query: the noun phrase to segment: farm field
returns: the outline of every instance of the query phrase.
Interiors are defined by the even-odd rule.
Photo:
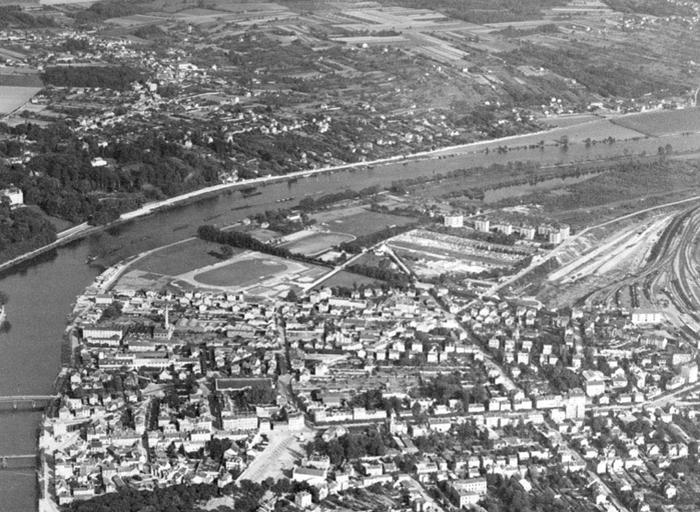
[[[12,112],[31,99],[41,88],[35,87],[5,86],[0,86],[0,114],[7,114]]]
[[[613,120],[614,124],[653,136],[658,136],[690,132],[696,132],[700,131],[700,108],[696,107],[682,110],[668,110],[625,116]]]
[[[312,257],[320,254],[341,243],[353,240],[355,237],[344,233],[322,232],[314,232],[309,235],[281,245],[294,253],[297,253]]]

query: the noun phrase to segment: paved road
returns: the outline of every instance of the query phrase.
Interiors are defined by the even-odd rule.
[[[666,405],[677,402],[677,397],[695,391],[700,391],[700,382],[684,386],[674,391],[662,394],[650,400],[641,403],[623,404],[619,404],[604,406],[596,406],[592,408],[593,413],[597,415],[603,413],[607,413],[613,411],[617,412],[627,410],[643,408],[650,409],[664,408]]]
[[[320,284],[326,281],[350,265],[356,261],[366,253],[366,251],[353,256],[346,261],[340,265],[335,267],[329,272],[325,274],[315,281],[304,287],[303,290],[304,293],[308,293]]]

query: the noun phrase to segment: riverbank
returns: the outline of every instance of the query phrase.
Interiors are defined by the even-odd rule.
[[[59,233],[56,241],[31,251],[0,264],[0,273],[6,272],[14,267],[67,244],[112,227],[117,227],[126,223],[160,212],[217,196],[222,193],[249,187],[264,186],[281,182],[291,183],[298,180],[346,171],[353,172],[363,169],[372,169],[376,166],[393,166],[428,161],[477,155],[483,160],[488,155],[490,160],[517,160],[518,156],[502,155],[497,158],[494,151],[489,155],[490,150],[516,141],[520,144],[508,145],[508,152],[518,148],[520,153],[543,137],[554,137],[569,134],[573,135],[577,130],[581,133],[590,131],[590,127],[607,119],[601,118],[585,119],[582,123],[561,127],[556,127],[536,132],[452,146],[410,154],[394,156],[370,161],[358,162],[302,171],[276,176],[268,176],[235,182],[218,184],[163,200],[146,204],[135,210],[122,214],[118,220],[103,226],[92,226],[84,223]],[[584,157],[582,161],[594,162],[609,159],[611,155],[591,153],[588,158]],[[616,154],[625,153],[624,141],[617,141]],[[650,138],[639,134],[637,138],[626,139],[628,143]],[[677,154],[697,152],[700,146],[683,151],[678,151]],[[637,156],[640,152],[628,151],[628,157]],[[532,154],[530,159],[537,160],[539,155]],[[548,145],[558,146],[556,140]],[[473,167],[482,163],[471,163]]]

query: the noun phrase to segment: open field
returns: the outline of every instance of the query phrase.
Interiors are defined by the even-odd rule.
[[[448,272],[463,273],[477,273],[491,268],[510,267],[525,257],[532,250],[524,247],[504,246],[429,231],[421,229],[416,229],[392,238],[386,244],[396,251],[419,276],[432,277]]]
[[[0,114],[7,114],[12,112],[30,100],[40,89],[36,87],[0,86]]]
[[[320,254],[341,243],[353,240],[355,237],[344,233],[322,232],[314,232],[307,236],[281,245],[294,253],[297,253],[312,257]]]
[[[327,268],[268,255],[252,251],[244,251],[225,261],[220,262],[178,275],[173,282],[174,286],[185,287],[202,288],[225,291],[241,291],[253,295],[273,297],[285,294],[291,289],[299,290],[313,282],[328,271]]]
[[[237,261],[200,273],[194,275],[194,279],[199,283],[221,287],[239,286],[246,287],[285,271],[288,268],[282,263],[272,259],[262,258]]]
[[[269,433],[269,443],[265,448],[251,463],[239,477],[238,482],[247,479],[256,482],[261,482],[267,478],[279,479],[285,477],[285,473],[292,469],[296,460],[304,456],[305,452],[297,436],[301,434],[311,437],[314,432],[306,426],[301,432],[280,431],[273,431]]]
[[[400,226],[412,223],[414,219],[410,217],[394,215],[370,211],[365,209],[349,209],[349,215],[343,215],[343,209],[327,212],[323,212],[310,216],[314,219],[322,226],[326,227],[334,232],[345,233],[356,236],[361,236],[376,232],[391,226]]]
[[[559,189],[538,191],[518,198],[510,198],[501,202],[500,206],[519,204],[540,204],[544,214],[561,222],[569,224],[575,229],[591,225],[648,207],[695,195],[700,191],[700,182],[697,177],[697,164],[689,161],[660,160],[655,157],[643,162],[634,162],[622,164],[587,180],[569,185]]]
[[[355,286],[369,285],[370,286],[379,285],[383,284],[383,282],[369,277],[345,271],[340,271],[327,280],[320,285],[321,288],[326,288],[341,287],[352,288]]]
[[[133,265],[134,269],[146,272],[171,276],[176,276],[205,266],[214,264],[221,261],[220,257],[216,255],[220,250],[220,245],[197,238],[157,251],[139,260]],[[243,252],[234,249],[235,253]]]
[[[696,107],[682,110],[668,110],[621,117],[612,121],[616,124],[652,136],[657,136],[700,131],[700,108]]]

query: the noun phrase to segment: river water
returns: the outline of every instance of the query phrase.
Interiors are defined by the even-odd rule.
[[[258,187],[259,194],[245,197],[238,191],[232,191],[188,205],[171,209],[121,226],[113,231],[112,242],[117,237],[122,249],[115,256],[122,257],[193,236],[200,224],[227,225],[264,210],[293,206],[305,196],[314,196],[352,188],[357,190],[374,185],[385,186],[398,179],[441,173],[454,169],[530,160],[546,165],[617,155],[623,153],[623,147],[632,154],[656,152],[661,139],[644,139],[587,149],[581,144],[572,145],[567,152],[557,148],[513,150],[506,153],[469,153],[440,159],[400,162],[362,169],[320,175]],[[75,297],[92,282],[98,272],[84,263],[93,248],[91,240],[83,240],[59,249],[54,253],[0,278],[0,290],[8,295],[7,315],[12,327],[9,332],[0,334],[0,395],[45,394],[50,392],[61,363],[62,334]],[[41,414],[21,412],[15,413],[0,412],[0,455],[33,453],[36,448],[36,432]],[[0,470],[0,512],[25,512],[35,509],[37,494],[34,470]],[[676,150],[700,149],[700,134],[662,141],[671,143]]]

